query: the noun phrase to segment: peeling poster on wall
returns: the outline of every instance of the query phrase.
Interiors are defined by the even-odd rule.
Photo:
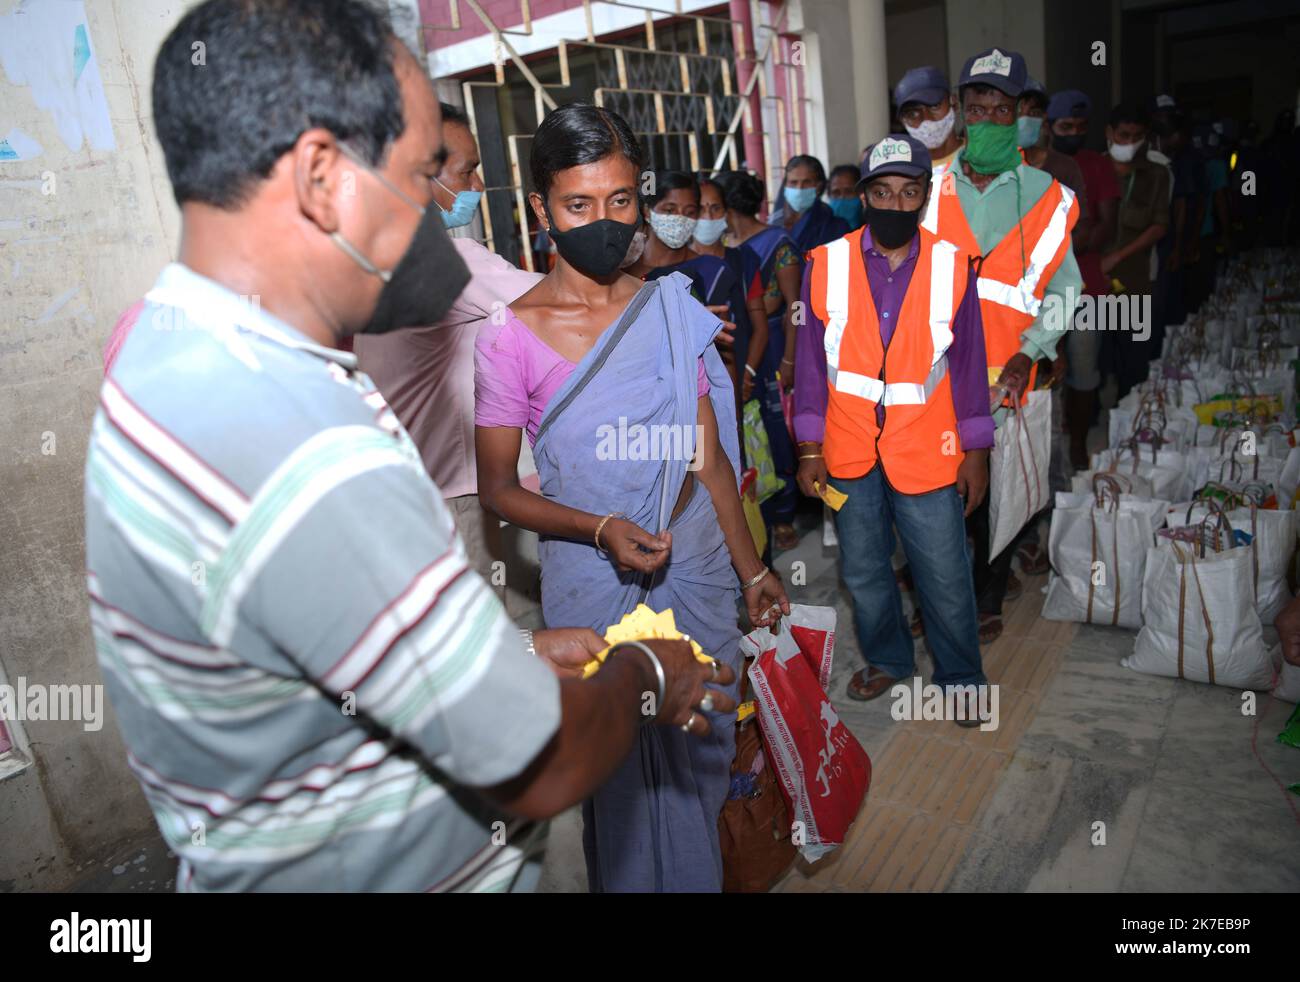
[[[82,0],[24,0],[12,13],[0,17],[0,62],[11,85],[28,87],[37,106],[50,114],[64,143],[73,151],[80,150],[87,140],[92,149],[113,150],[115,143],[102,82]],[[7,158],[0,154],[0,159],[21,159],[21,152]]]

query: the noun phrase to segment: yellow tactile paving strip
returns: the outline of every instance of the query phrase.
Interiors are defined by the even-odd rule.
[[[1046,576],[1024,578],[1025,591],[1006,611],[1003,636],[983,650],[985,674],[999,686],[999,729],[989,732],[961,728],[951,721],[899,721],[884,750],[873,759],[873,781],[868,797],[843,846],[814,866],[800,861],[774,889],[787,892],[942,891],[947,886],[969,842],[970,836],[1031,720],[1077,629],[1075,624],[1044,621],[1039,615]],[[889,694],[871,704],[871,711],[889,713]],[[831,696],[838,703],[845,697],[838,691]]]

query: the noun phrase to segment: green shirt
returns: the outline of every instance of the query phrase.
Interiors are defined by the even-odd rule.
[[[1021,163],[1013,170],[1001,173],[982,191],[976,188],[961,166],[964,147],[953,162],[952,172],[959,201],[968,224],[982,253],[990,252],[1037,203],[1054,181],[1048,173]],[[1021,335],[1021,351],[1033,360],[1053,359],[1064,329],[1055,329],[1044,324],[1043,313],[1053,307],[1045,296],[1055,294],[1066,309],[1072,309],[1080,296],[1083,281],[1072,250],[1067,249],[1064,259],[1046,287],[1044,303],[1034,321]],[[1026,255],[1032,248],[1032,243],[1026,242]]]

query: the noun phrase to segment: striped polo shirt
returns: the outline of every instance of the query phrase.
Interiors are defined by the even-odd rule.
[[[559,682],[543,664],[528,655],[495,594],[470,567],[440,492],[428,477],[417,450],[351,354],[326,348],[212,281],[173,263],[151,289],[101,391],[86,464],[87,575],[95,648],[133,767],[168,845],[181,857],[176,881],[181,891],[525,890],[536,883],[544,825],[516,820],[471,790],[514,778],[534,759],[559,727]]]

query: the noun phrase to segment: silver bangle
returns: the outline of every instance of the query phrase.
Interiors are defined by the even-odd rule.
[[[654,706],[654,713],[643,719],[641,725],[652,722],[656,719],[666,693],[666,677],[661,661],[649,647],[640,641],[625,641],[613,646],[606,656],[606,661],[621,649],[629,647],[639,650],[650,660],[656,674],[658,689],[657,700]]]
[[[530,656],[537,657],[537,653],[534,640],[534,631],[526,629],[519,629],[520,637],[526,651]]]

